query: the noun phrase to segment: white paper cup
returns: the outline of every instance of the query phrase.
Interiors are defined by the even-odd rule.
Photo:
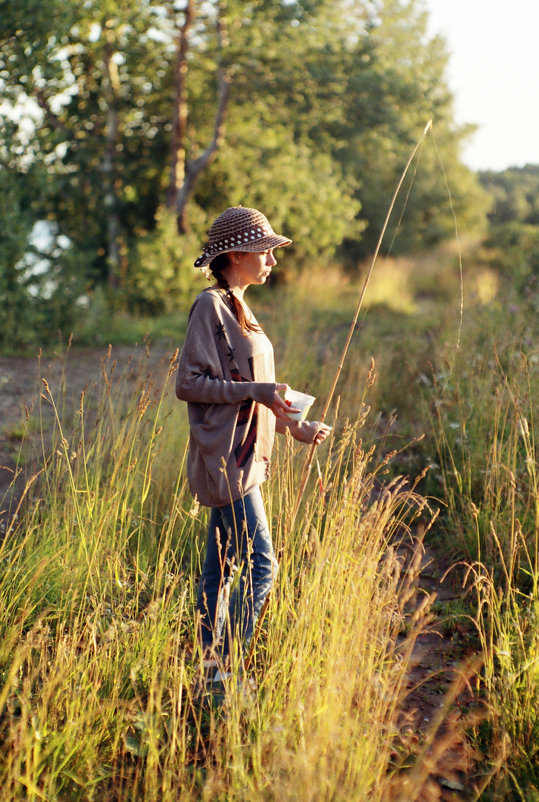
[[[290,406],[301,411],[294,413],[288,413],[289,418],[297,420],[305,420],[310,408],[316,399],[312,396],[288,388],[285,393],[285,402]]]

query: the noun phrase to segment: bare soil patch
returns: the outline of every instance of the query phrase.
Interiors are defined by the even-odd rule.
[[[126,376],[134,382],[145,378],[161,381],[166,374],[171,353],[155,347],[151,350],[141,347],[118,346],[108,349],[74,350],[67,353],[35,358],[4,357],[0,359],[0,533],[16,509],[27,479],[37,470],[43,455],[43,443],[46,450],[52,438],[55,414],[44,387],[45,380],[57,407],[68,414],[78,409],[82,392],[91,389],[99,391],[99,385],[104,382],[103,371],[113,380]]]

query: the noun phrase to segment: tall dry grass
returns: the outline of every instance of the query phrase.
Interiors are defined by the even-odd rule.
[[[515,342],[514,333],[502,330],[503,336],[493,340],[490,352],[475,355],[475,372],[471,372],[467,383],[456,383],[451,399],[436,408],[438,446],[448,509],[448,530],[458,541],[469,565],[469,600],[483,660],[481,687],[491,711],[490,721],[477,732],[478,741],[487,755],[496,776],[484,799],[533,800],[539,787],[537,740],[539,736],[539,647],[537,623],[539,607],[539,497],[537,447],[535,423],[538,411],[538,353]]]
[[[447,506],[441,518],[445,529],[443,548],[468,564],[466,599],[483,665],[477,682],[491,715],[476,731],[477,742],[485,756],[484,764],[491,771],[491,782],[486,782],[482,799],[536,800],[539,786],[537,749],[539,685],[536,619],[539,583],[539,507],[537,423],[539,412],[539,358],[534,300],[520,293],[499,273],[488,279],[490,274],[482,259],[465,309],[460,346],[452,360],[442,354],[422,379],[425,415],[429,420],[432,486]]]
[[[100,381],[84,390],[73,406],[58,400],[69,396],[68,377],[57,396],[43,376],[40,414],[53,420],[52,433],[20,509],[0,547],[0,734],[4,756],[0,765],[2,800],[14,800],[341,799],[388,799],[395,791],[396,756],[400,749],[399,712],[410,654],[425,613],[407,624],[405,605],[413,611],[416,568],[404,569],[399,544],[419,549],[412,536],[413,521],[430,513],[412,484],[387,476],[389,458],[380,460],[366,444],[368,376],[359,374],[354,403],[339,415],[331,442],[319,451],[323,490],[315,476],[293,525],[289,517],[304,449],[283,438],[277,450],[273,474],[264,491],[281,565],[278,582],[257,646],[252,672],[258,686],[250,695],[232,685],[223,706],[209,708],[198,695],[202,667],[195,643],[194,599],[207,518],[187,492],[183,467],[187,438],[186,409],[173,398],[174,359],[151,376],[143,357],[138,376],[132,361],[125,371],[105,355]]]
[[[282,568],[255,651],[252,673],[258,687],[250,695],[232,686],[222,708],[208,706],[198,697],[202,668],[195,642],[194,600],[208,514],[191,502],[183,469],[187,440],[186,414],[172,392],[174,360],[150,371],[144,352],[124,369],[104,355],[101,380],[69,406],[69,362],[61,391],[42,383],[43,452],[17,517],[0,548],[0,734],[4,756],[0,764],[0,783],[5,799],[126,800],[226,799],[379,800],[426,798],[428,778],[449,742],[427,734],[412,772],[400,715],[410,657],[417,634],[430,619],[414,595],[420,545],[413,538],[414,523],[438,506],[443,510],[430,540],[470,563],[470,603],[485,667],[477,679],[494,715],[475,732],[486,753],[485,795],[503,788],[522,800],[534,785],[532,740],[536,729],[537,462],[535,437],[537,362],[529,342],[530,318],[497,301],[495,280],[488,270],[466,299],[463,326],[459,319],[460,288],[456,254],[449,251],[419,262],[385,262],[358,325],[330,414],[334,436],[322,448],[297,518],[290,520],[304,448],[281,437],[264,495]],[[357,286],[336,271],[313,273],[292,288],[278,288],[278,301],[261,298],[260,317],[274,341],[280,380],[324,398],[353,312]],[[393,275],[400,274],[400,302],[395,304]],[[417,555],[404,564],[404,547]],[[372,357],[377,381],[368,379]],[[499,786],[487,781],[498,770]]]

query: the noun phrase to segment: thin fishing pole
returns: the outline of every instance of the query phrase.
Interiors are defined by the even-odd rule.
[[[397,198],[412,161],[432,126],[432,118],[427,124],[421,136],[413,150],[402,173],[392,198],[375,250],[370,266],[363,284],[358,303],[341,355],[333,381],[326,399],[322,413],[320,417],[320,423],[324,422],[338,382],[361,309],[365,295],[381,246]],[[302,471],[301,478],[290,524],[292,527],[305,490],[316,447],[313,442],[306,459]]]
[[[432,118],[427,124],[419,140],[413,150],[404,169],[394,193],[386,216],[368,272],[363,285],[356,310],[339,362],[338,367],[320,417],[320,422],[324,422],[338,382],[361,309],[368,284],[397,198],[409,168],[415,156],[432,125]],[[293,525],[305,490],[316,448],[316,444],[312,444],[304,464],[299,487],[289,524],[290,530]],[[269,605],[271,593],[267,594],[259,615],[244,664],[245,671],[249,669],[253,660],[256,644],[260,633],[262,622]]]
[[[414,184],[421,157],[421,155],[423,144],[421,144],[421,148],[419,152],[419,156],[416,162],[413,174],[406,194],[404,203],[392,238],[389,246],[387,255],[389,256],[392,252],[395,241],[400,231],[401,225],[408,203],[412,188]]]

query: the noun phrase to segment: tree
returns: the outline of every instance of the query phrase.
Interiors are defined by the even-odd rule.
[[[45,231],[35,224],[32,212],[32,199],[43,185],[43,177],[37,170],[17,172],[0,163],[0,177],[2,188],[0,196],[0,219],[3,233],[0,254],[0,346],[10,349],[39,344],[44,330],[49,337],[56,337],[59,329],[71,325],[77,313],[77,302],[83,289],[80,273],[68,248],[50,227]]]
[[[17,340],[18,334],[26,329],[26,324],[29,320],[28,305],[31,299],[25,286],[25,278],[21,264],[32,225],[31,217],[23,208],[23,190],[19,176],[4,168],[0,168],[0,178],[2,182],[2,193],[0,193],[0,217],[3,233],[0,254],[0,341],[3,346]]]
[[[63,264],[77,265],[89,290],[104,282],[113,299],[132,304],[157,303],[159,264],[165,253],[173,265],[166,271],[173,298],[183,285],[180,276],[212,218],[228,204],[258,205],[295,240],[288,264],[328,258],[336,252],[354,264],[375,246],[393,191],[409,154],[429,118],[433,117],[437,148],[425,146],[394,247],[401,250],[434,244],[454,229],[439,160],[441,156],[459,219],[478,229],[484,216],[485,198],[474,177],[460,162],[459,147],[468,130],[454,126],[451,96],[443,76],[448,55],[438,38],[428,42],[425,30],[426,15],[420,0],[187,0],[49,0],[5,0],[0,75],[7,101],[27,110],[34,123],[17,153],[12,149],[7,168],[23,175],[30,164],[47,178],[31,205],[33,220],[47,219],[57,236],[68,238],[69,248],[60,249]],[[175,213],[180,232],[175,249],[164,205]],[[153,291],[140,271],[155,276]],[[398,229],[388,232],[388,248]]]
[[[32,100],[35,130],[32,137],[35,162],[46,166],[48,186],[40,207],[36,203],[36,214],[55,222],[78,250],[92,282],[106,279],[115,288],[126,270],[127,242],[140,226],[151,226],[160,196],[166,121],[157,109],[166,79],[166,44],[154,36],[160,16],[148,1],[92,0],[82,4],[53,0],[46,6],[36,0],[10,1],[6,12],[0,76],[4,83],[6,96],[15,104]]]
[[[353,262],[374,250],[394,191],[408,157],[429,119],[433,119],[435,144],[430,137],[423,148],[419,168],[409,174],[415,179],[397,235],[397,227],[402,207],[399,203],[386,237],[386,248],[392,243],[396,252],[430,246],[453,233],[454,225],[443,170],[451,187],[454,207],[464,229],[479,231],[483,228],[488,201],[472,172],[462,165],[459,156],[462,142],[471,132],[471,127],[456,128],[453,121],[453,102],[444,77],[448,56],[444,43],[439,37],[428,40],[426,33],[427,16],[422,4],[416,0],[405,3],[393,0],[382,3],[354,3],[355,18],[346,13],[348,2],[342,1],[319,5],[320,16],[311,26],[313,41],[324,41],[323,46],[301,60],[305,73],[300,84],[308,88],[303,101],[308,112],[301,117],[304,128],[298,134],[326,152],[330,152],[355,190],[354,197],[359,202],[366,227],[359,238],[352,229],[339,253]]]
[[[539,226],[539,165],[528,164],[521,168],[512,167],[502,171],[483,171],[479,173],[479,179],[481,184],[492,197],[493,201],[489,214],[489,220],[492,226],[498,226],[505,223],[515,222],[532,225]]]
[[[188,158],[187,136],[188,132],[188,112],[187,89],[189,41],[190,31],[196,14],[196,5],[194,0],[187,0],[183,22],[179,27],[175,66],[175,89],[173,122],[170,151],[170,175],[167,192],[167,208],[176,211],[178,233],[184,234],[190,231],[187,214],[187,205],[199,176],[215,158],[224,138],[225,121],[229,98],[230,77],[223,63],[223,52],[228,45],[227,24],[224,1],[217,2],[215,11],[216,15],[217,47],[216,66],[218,89],[218,96],[213,133],[210,142],[199,156]]]
[[[516,290],[522,298],[526,299],[535,313],[539,312],[539,165],[528,164],[521,168],[513,167],[499,172],[491,171],[480,172],[479,177],[482,185],[492,198],[492,204],[489,214],[489,231],[487,243],[493,250],[493,262],[506,282],[509,292]]]
[[[426,14],[420,2],[350,3],[346,0],[278,3],[250,1],[236,8],[236,19],[229,22],[233,34],[228,54],[234,65],[227,139],[219,164],[211,167],[204,187],[211,187],[221,203],[231,194],[241,198],[240,188],[268,185],[262,196],[270,209],[285,203],[294,208],[293,186],[279,202],[271,191],[273,183],[282,184],[279,166],[293,163],[299,150],[313,177],[309,186],[302,181],[304,209],[302,230],[307,228],[311,203],[321,195],[321,181],[328,181],[327,172],[319,172],[318,162],[322,154],[331,160],[331,181],[342,201],[328,208],[327,222],[315,232],[331,230],[331,220],[337,220],[336,235],[326,255],[343,241],[339,254],[354,263],[374,249],[394,190],[411,151],[429,119],[434,118],[435,144],[428,139],[419,169],[411,171],[414,181],[397,235],[398,209],[385,241],[398,251],[430,246],[453,234],[454,221],[446,185],[450,185],[455,211],[464,229],[479,232],[483,229],[488,200],[474,176],[460,161],[460,147],[472,127],[457,128],[453,122],[452,97],[443,78],[448,56],[442,40],[426,38]],[[199,192],[196,201],[206,209],[212,204],[212,196]],[[271,152],[276,179],[266,170]],[[233,145],[242,170],[233,165]]]

